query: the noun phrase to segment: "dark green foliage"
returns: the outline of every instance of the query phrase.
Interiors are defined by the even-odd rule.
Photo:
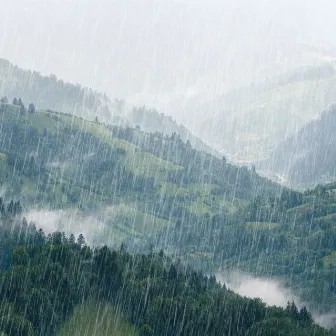
[[[35,105],[32,103],[30,103],[28,108],[28,112],[31,113],[35,113]]]
[[[241,297],[217,283],[214,276],[208,277],[178,262],[174,262],[153,252],[148,255],[127,253],[124,249],[117,251],[104,247],[93,250],[83,244],[84,236],[73,244],[73,237],[68,238],[61,232],[52,233],[46,243],[39,243],[34,239],[41,234],[32,230],[22,245],[14,248],[10,268],[0,274],[0,331],[12,335],[55,335],[72,312],[76,305],[91,299],[103,302],[108,301],[118,309],[124,318],[136,326],[142,335],[162,335],[163,330],[167,335],[286,335],[333,335],[314,324],[309,313],[304,308],[298,312],[293,302],[287,309],[268,307],[259,300]]]
[[[83,235],[84,234],[79,234],[77,241],[77,244],[82,247],[85,246],[85,239]]]
[[[242,270],[267,277],[271,274],[276,278],[280,278],[298,294],[311,307],[315,307],[318,302],[321,311],[326,313],[335,309],[336,295],[336,230],[335,226],[336,216],[336,202],[335,183],[324,186],[319,186],[313,190],[309,190],[303,194],[295,191],[285,190],[275,197],[259,196],[234,214],[220,213],[210,216],[206,214],[197,218],[184,213],[183,220],[178,220],[167,236],[167,232],[162,229],[162,239],[165,243],[157,248],[178,248],[183,259],[197,267],[210,271],[217,271],[218,267],[236,269],[238,264]],[[304,310],[301,314],[306,315]]]

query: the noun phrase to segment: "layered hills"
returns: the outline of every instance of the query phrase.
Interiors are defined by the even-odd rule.
[[[310,187],[329,182],[335,181],[335,162],[336,140],[335,136],[336,116],[336,105],[332,105],[321,114],[316,120],[312,121],[303,127],[298,133],[291,137],[281,144],[273,151],[268,160],[260,163],[260,169],[277,174],[288,185],[298,188]]]
[[[213,273],[219,270],[240,269],[254,274],[281,279],[311,308],[315,307],[319,313],[329,313],[335,311],[335,254],[336,234],[335,220],[335,185],[329,184],[301,193],[285,188],[258,175],[254,169],[234,165],[203,147],[201,142],[196,145],[183,128],[175,132],[175,121],[143,107],[132,109],[132,119],[137,127],[121,122],[109,123],[102,117],[93,117],[98,110],[87,108],[90,119],[74,112],[77,98],[72,99],[67,112],[56,111],[64,105],[51,104],[51,108],[33,101],[30,96],[9,95],[10,100],[3,98],[0,107],[1,128],[0,139],[0,177],[3,197],[21,202],[25,216],[48,232],[58,229],[68,232],[84,232],[89,243],[95,245],[107,244],[114,247],[125,243],[132,252],[159,249],[196,267]],[[319,176],[333,176],[332,168],[334,107],[310,124],[271,155],[268,167],[273,164],[280,174],[286,173],[295,183],[305,184],[308,180],[320,181]],[[163,132],[156,131],[156,120],[168,121],[172,128]],[[79,96],[89,91],[78,87]],[[34,106],[25,107],[23,102],[35,102]],[[328,66],[324,77],[332,78]],[[316,158],[316,165],[310,166],[309,159]],[[105,98],[92,92],[94,99]],[[268,321],[259,328],[270,328]],[[47,79],[37,74],[38,82]],[[57,221],[49,223],[56,213]],[[60,83],[67,95],[66,84]],[[125,321],[126,328],[136,333]],[[51,78],[53,85],[59,81]],[[319,69],[316,76],[322,76]]]
[[[334,63],[327,63],[314,67],[300,68],[268,79],[260,83],[251,84],[220,96],[216,99],[202,105],[191,101],[190,106],[195,116],[192,123],[187,124],[194,133],[227,156],[231,160],[237,163],[249,163],[266,159],[278,145],[297,133],[304,125],[317,117],[323,110],[336,101],[335,89],[336,75]]]
[[[111,124],[135,127],[140,126],[142,130],[149,132],[159,132],[166,135],[170,135],[175,132],[180,136],[183,141],[189,140],[192,145],[201,150],[216,154],[216,151],[210,147],[203,141],[196,137],[185,127],[177,123],[174,119],[146,106],[139,107],[130,105],[126,101],[119,99],[112,100],[104,94],[78,84],[73,84],[65,82],[54,75],[45,76],[38,72],[19,68],[6,60],[0,59],[0,95],[11,97],[11,100],[16,96],[21,98],[25,103],[34,102],[37,109],[59,111],[90,120],[97,118],[101,121]]]

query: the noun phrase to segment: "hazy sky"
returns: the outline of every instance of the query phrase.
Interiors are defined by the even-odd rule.
[[[112,98],[117,97],[164,108],[172,104],[175,108],[187,98],[199,95],[208,98],[233,86],[259,80],[268,75],[298,66],[316,62],[316,55],[308,53],[303,43],[322,45],[327,48],[336,45],[336,23],[332,14],[336,12],[336,2],[332,0],[210,0],[206,1],[192,0],[0,0],[2,11],[0,23],[0,56],[26,68],[32,68],[47,74],[53,73],[66,80],[83,84],[107,92]]]

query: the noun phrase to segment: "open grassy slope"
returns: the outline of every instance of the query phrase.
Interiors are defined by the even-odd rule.
[[[74,310],[72,314],[58,333],[59,336],[80,336],[84,335],[97,336],[137,336],[139,335],[138,331],[123,320],[110,304],[101,302],[89,301],[74,308]]]

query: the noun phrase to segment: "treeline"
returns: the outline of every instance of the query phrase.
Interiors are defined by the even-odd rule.
[[[111,113],[110,108],[112,103],[106,95],[78,85],[67,83],[53,75],[46,76],[42,76],[39,72],[21,69],[7,61],[0,59],[0,73],[1,71],[0,84],[2,90],[1,94],[7,94],[8,97],[20,96],[24,100],[29,100],[33,101],[38,109],[50,109],[67,112],[73,114],[83,114],[92,119],[98,113],[105,117],[109,117]]]
[[[131,254],[126,251],[126,247],[123,243],[118,251],[104,247],[92,249],[85,244],[85,239],[81,234],[76,241],[73,235],[67,236],[61,232],[55,232],[45,237],[42,230],[36,231],[35,227],[24,223],[17,232],[24,232],[25,240],[12,249],[10,265],[7,270],[0,273],[0,331],[5,335],[56,335],[59,329],[71,314],[76,305],[92,299],[113,304],[120,313],[139,330],[140,335],[268,335],[316,335],[333,335],[315,324],[309,312],[304,307],[299,311],[293,302],[285,309],[277,307],[268,307],[258,299],[251,299],[240,297],[217,282],[214,276],[207,276],[168,258],[163,251],[156,253],[152,246],[147,254]]]
[[[20,114],[23,115],[25,114],[26,110],[25,106],[21,98],[18,98],[14,97],[12,104],[12,105],[17,106],[20,108]],[[35,110],[35,105],[32,103],[30,103],[27,110],[30,113],[35,113],[36,109]],[[0,99],[0,103],[4,104],[8,104],[9,102],[9,101],[6,95]]]

